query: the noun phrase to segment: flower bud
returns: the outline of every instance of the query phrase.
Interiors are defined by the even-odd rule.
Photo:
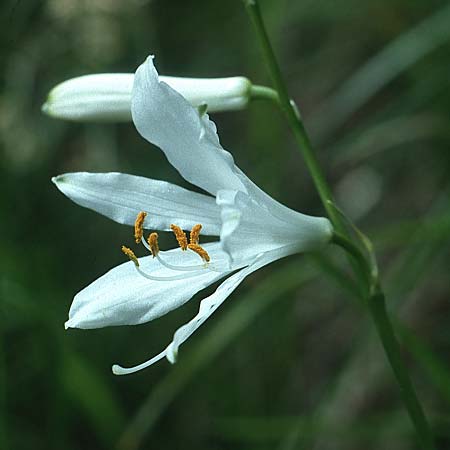
[[[59,84],[51,90],[46,101],[42,107],[43,112],[55,118],[75,121],[120,122],[131,121],[131,100],[134,74],[92,74],[70,79]],[[215,112],[242,109],[246,106],[250,98],[251,81],[244,77],[212,78],[186,78],[161,76],[160,80],[166,83],[181,94],[194,106],[207,105],[208,112]]]

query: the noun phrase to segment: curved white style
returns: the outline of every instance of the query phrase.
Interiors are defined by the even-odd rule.
[[[174,362],[179,348],[237,287],[247,275],[271,262],[291,254],[315,249],[331,241],[332,227],[327,218],[308,216],[294,211],[279,203],[261,190],[235,165],[232,156],[221,147],[215,126],[206,114],[202,115],[177,92],[159,78],[151,56],[137,70],[134,81],[132,101],[132,113],[135,126],[145,139],[161,148],[170,162],[186,180],[206,191],[210,195],[195,193],[166,182],[118,173],[93,174],[87,173],[71,173],[55,177],[53,181],[61,192],[80,205],[96,211],[122,224],[133,225],[140,210],[148,213],[143,224],[144,229],[170,230],[173,222],[186,231],[199,223],[203,225],[202,234],[221,237],[219,241],[206,244],[202,248],[209,253],[210,263],[202,264],[198,254],[178,248],[160,253],[156,259],[149,256],[139,259],[139,268],[131,261],[115,267],[76,295],[71,307],[66,327],[79,328],[96,328],[114,325],[140,324],[154,319],[182,305],[196,293],[221,278],[228,277],[213,294],[201,301],[198,314],[189,322],[176,331],[172,342],[159,354],[145,363],[130,369],[114,366],[113,371],[117,374],[131,373],[148,366],[166,356],[170,362]]]

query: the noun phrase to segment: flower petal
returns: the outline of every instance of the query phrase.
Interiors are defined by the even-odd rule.
[[[210,121],[207,115],[200,116],[198,110],[193,107],[177,92],[165,83],[160,81],[156,70],[153,64],[153,58],[149,57],[138,69],[135,76],[132,99],[132,115],[135,126],[141,135],[147,140],[161,148],[170,162],[186,180],[200,187],[214,195],[220,189],[246,190],[236,173],[232,156],[221,148],[214,123]]]
[[[126,368],[116,365],[113,366],[113,372],[117,375],[122,375],[134,373],[147,367],[162,359],[165,355],[172,364],[176,361],[179,347],[183,343],[207,320],[232,293],[247,276],[264,266],[276,260],[293,253],[292,247],[288,246],[283,248],[279,248],[270,252],[265,253],[258,258],[250,265],[229,277],[220,285],[214,293],[201,301],[198,314],[190,321],[181,327],[175,332],[173,340],[164,351],[145,362],[130,368]]]
[[[329,220],[323,217],[317,217],[303,214],[291,209],[274,199],[260,188],[251,180],[238,168],[235,169],[250,198],[259,205],[260,209],[264,210],[268,213],[279,223],[283,223],[287,227],[290,234],[297,235],[304,244],[304,250],[310,249],[321,245],[329,241],[333,232],[333,227]]]
[[[314,249],[328,241],[331,235],[331,227],[327,219],[313,217],[301,214],[291,210],[283,216],[284,221],[274,214],[272,210],[266,208],[270,201],[277,202],[264,193],[264,201],[263,206],[248,194],[238,191],[220,190],[217,195],[216,202],[221,208],[221,214],[222,226],[220,234],[220,240],[223,250],[229,255],[231,264],[237,258],[244,258],[249,261],[253,261],[258,255],[289,245],[298,252]]]
[[[172,281],[151,281],[145,278],[138,273],[132,262],[127,262],[114,268],[82,290],[74,298],[69,314],[69,319],[66,323],[66,328],[76,328],[89,329],[117,325],[132,325],[144,323],[157,318],[182,305],[198,292],[229,273],[205,269],[194,273],[187,279]],[[154,276],[163,277],[169,277],[185,273],[171,270],[161,266],[157,259],[147,256],[139,260],[141,269]],[[175,249],[164,253],[164,258],[168,263],[176,265],[191,265],[200,263],[198,256],[192,252]],[[211,258],[212,262],[218,265],[224,260],[224,255],[220,248],[219,243],[211,243],[204,246]]]
[[[219,235],[220,229],[220,210],[212,197],[190,191],[164,181],[154,180],[142,177],[118,173],[95,173],[80,172],[61,175],[53,178],[53,181],[60,191],[76,203],[106,216],[122,224],[133,225],[137,215],[141,210],[149,213],[143,226],[147,229],[170,230],[170,224],[175,223],[182,228],[187,230],[197,223],[203,223],[202,233],[208,235]]]
[[[177,358],[179,346],[185,342],[219,307],[232,293],[246,277],[263,266],[278,258],[278,256],[275,258],[266,254],[251,265],[234,274],[222,282],[215,292],[201,301],[198,314],[190,321],[181,327],[175,332],[173,340],[166,349],[166,356],[170,363],[175,363]]]

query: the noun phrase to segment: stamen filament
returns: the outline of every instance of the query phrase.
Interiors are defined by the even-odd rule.
[[[151,275],[143,271],[140,267],[135,265],[135,268],[140,275],[152,281],[175,281],[180,280],[187,279],[200,274],[200,271],[190,271],[189,273],[177,275],[172,276],[162,277]]]
[[[161,264],[166,267],[172,270],[177,271],[187,271],[202,270],[206,268],[205,264],[194,265],[188,266],[179,266],[170,264],[165,261],[158,255],[157,257],[156,257]]]
[[[164,266],[172,270],[177,271],[187,271],[204,270],[206,266],[203,264],[195,265],[183,266],[173,265],[163,260],[159,254],[159,252],[156,256],[156,259]],[[152,252],[151,248],[144,238],[142,238],[142,242],[145,247],[151,252]]]
[[[144,237],[142,237],[141,240],[141,242],[147,250],[151,253],[152,253],[152,250],[150,246],[147,241],[146,241]]]

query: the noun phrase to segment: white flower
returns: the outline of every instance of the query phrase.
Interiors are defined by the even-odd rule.
[[[87,173],[74,173],[57,176],[53,181],[64,194],[80,205],[94,210],[122,224],[135,225],[136,237],[153,250],[153,254],[130,262],[115,267],[76,295],[70,310],[66,327],[85,328],[138,324],[152,320],[182,305],[196,293],[221,278],[228,277],[213,294],[202,300],[198,314],[175,333],[173,340],[165,350],[145,363],[130,369],[114,366],[113,371],[117,374],[130,373],[148,366],[165,356],[174,363],[178,349],[236,288],[248,274],[276,260],[294,253],[316,249],[330,241],[333,228],[327,218],[313,217],[298,213],[280,204],[256,186],[234,163],[232,156],[220,146],[214,123],[205,115],[201,115],[177,92],[159,78],[150,56],[137,70],[134,82],[132,106],[133,120],[140,134],[146,139],[161,148],[170,162],[186,180],[206,191],[209,195],[193,192],[166,182],[118,173],[93,174]],[[201,223],[203,235],[220,236],[220,241],[205,244],[201,249],[209,254],[210,262],[202,262],[198,252],[178,248],[158,253],[152,238],[149,246],[141,237],[142,229],[170,230],[172,223],[187,231]],[[197,243],[198,226],[190,237]],[[180,240],[181,230],[174,228]]]
[[[131,121],[131,100],[134,74],[118,73],[116,74],[97,74],[81,76],[60,83],[51,90],[46,101],[42,107],[42,111],[55,118],[76,121]],[[184,96],[193,106],[208,105],[208,112],[214,112],[241,109],[246,106],[250,98],[251,81],[244,77],[214,78],[210,79],[172,77],[163,76],[159,78]]]

